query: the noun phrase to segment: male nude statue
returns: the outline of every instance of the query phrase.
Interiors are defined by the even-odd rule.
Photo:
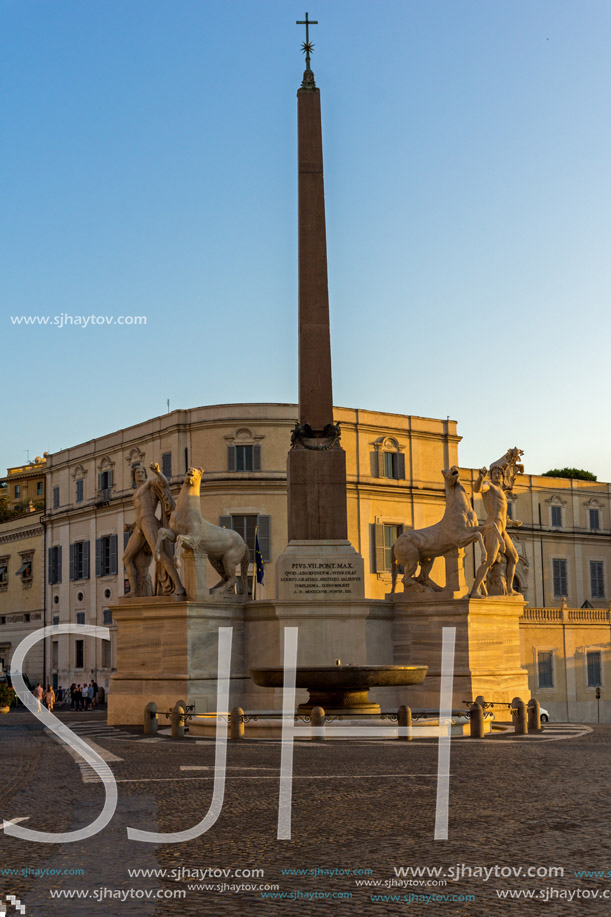
[[[158,463],[154,463],[149,466],[156,476],[148,481],[145,466],[140,464],[134,468],[134,477],[137,487],[133,499],[136,516],[135,526],[123,554],[123,559],[130,585],[130,594],[135,595],[143,594],[139,591],[138,572],[138,556],[143,552],[155,554],[158,533],[163,524],[167,525],[174,503],[167,480],[160,470]],[[185,591],[171,557],[162,549],[159,554],[159,561],[174,590],[177,595],[186,595]],[[159,502],[162,506],[162,520],[158,519],[155,514]]]
[[[485,549],[485,557],[477,571],[470,596],[481,596],[487,594],[484,579],[501,551],[507,557],[506,586],[506,594],[517,595],[513,587],[514,575],[519,556],[506,530],[508,524],[507,513],[507,498],[505,493],[503,465],[494,463],[489,473],[486,466],[480,469],[473,488],[476,493],[481,492],[487,517],[483,530],[483,537]],[[485,480],[488,473],[490,480]]]

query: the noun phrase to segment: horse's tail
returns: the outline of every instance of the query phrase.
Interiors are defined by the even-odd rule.
[[[242,587],[241,592],[246,598],[248,594],[248,573],[250,558],[250,549],[246,546],[241,561],[241,571]],[[254,574],[256,577],[256,568]]]

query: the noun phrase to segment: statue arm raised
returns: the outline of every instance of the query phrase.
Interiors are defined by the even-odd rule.
[[[169,487],[169,483],[167,479],[161,471],[158,463],[151,463],[149,467],[153,472],[157,478],[164,488],[164,489]]]
[[[474,483],[474,492],[479,493],[480,491],[484,492],[490,488],[484,483],[484,479],[488,472],[488,468],[484,467],[478,470],[478,476]]]

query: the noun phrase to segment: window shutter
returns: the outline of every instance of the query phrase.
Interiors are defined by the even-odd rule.
[[[402,480],[406,478],[405,471],[405,453],[397,453],[397,462],[398,472],[397,477]]]
[[[69,545],[70,555],[70,571],[69,576],[71,582],[75,579],[75,551],[76,547],[74,543]]]
[[[271,559],[271,517],[268,515],[260,515],[258,518],[258,537],[261,553],[264,561],[268,563]]]
[[[261,446],[256,444],[253,448],[253,471],[261,471]]]
[[[48,549],[48,583],[52,585],[54,581],[53,578],[53,555],[52,550],[53,550],[50,546]]]
[[[166,478],[170,478],[172,475],[172,458],[171,453],[164,453],[162,456],[162,472]]]
[[[377,467],[377,472],[376,476],[380,478],[385,477],[385,460],[384,453],[381,449],[376,451]]]
[[[383,572],[385,568],[384,565],[384,526],[380,524],[374,524],[374,531],[375,557],[375,568],[376,572]]]
[[[108,488],[112,488],[114,481],[114,471],[113,469],[109,469],[108,474]]]
[[[118,570],[118,536],[115,534],[110,536],[110,565],[109,574],[117,574]]]
[[[102,574],[102,539],[98,538],[96,541],[96,577],[100,577]]]
[[[90,574],[89,568],[90,552],[90,541],[84,541],[82,550],[83,552],[82,556],[83,572],[82,574],[83,578],[88,579]]]
[[[228,471],[231,472],[235,471],[235,450],[234,446],[227,446],[227,463]]]
[[[232,529],[232,516],[228,515],[218,517],[220,526],[228,529]]]
[[[56,570],[55,583],[62,583],[62,545],[56,547]]]
[[[99,471],[98,476],[98,484],[97,488],[100,492],[103,488],[103,473]]]

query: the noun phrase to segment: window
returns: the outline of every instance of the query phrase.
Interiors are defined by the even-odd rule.
[[[587,683],[588,687],[597,687],[602,684],[601,677],[601,651],[588,651],[586,655],[587,661]]]
[[[553,591],[555,597],[568,597],[567,574],[567,563],[565,559],[554,558],[553,561]]]
[[[62,546],[55,546],[48,549],[48,581],[50,585],[61,583],[62,579]]]
[[[553,688],[553,651],[537,652],[537,662],[538,684],[539,688]]]
[[[598,509],[594,509],[590,508],[589,511],[589,527],[591,531],[596,531],[600,530],[600,513]]]
[[[84,479],[76,480],[76,503],[82,503],[84,500]]]
[[[507,518],[511,520],[515,519],[514,518],[514,515],[513,502],[509,501],[508,500],[507,509]]]
[[[79,625],[83,625],[86,623],[85,620],[85,612],[77,612],[76,615],[76,623]]]
[[[392,568],[392,547],[401,533],[402,529],[402,525],[384,525],[384,570],[390,571]]]
[[[58,669],[59,644],[58,641],[54,640],[52,643],[52,669]]]
[[[107,669],[111,669],[111,650],[110,641],[104,640],[106,641],[102,641],[102,658],[101,662],[102,668]]]
[[[59,615],[54,615],[52,621],[53,626],[59,626],[59,624],[60,620]]]
[[[557,505],[551,505],[551,526],[554,528],[562,528],[562,507]]]
[[[9,556],[0,557],[0,587],[6,588],[8,584],[8,576]]]
[[[84,669],[84,640],[75,640],[75,669]]]
[[[264,562],[269,562],[271,558],[271,516],[254,515],[242,515],[220,516],[220,525],[226,528],[231,528],[239,533],[249,547],[250,555],[250,562],[254,562],[255,527],[258,527],[258,538],[261,551]]]
[[[261,468],[261,449],[260,445],[230,445],[228,448],[228,470],[237,472],[252,471],[259,471]]]
[[[88,540],[70,545],[70,580],[73,581],[84,579],[88,579],[90,574],[89,566],[90,552],[90,544]]]
[[[111,501],[111,490],[113,486],[113,469],[109,469],[98,473],[98,490],[99,494],[98,499],[103,502]]]
[[[42,480],[37,482],[37,487],[36,491],[37,497],[42,497],[43,495],[43,484]]]
[[[605,595],[604,576],[604,565],[602,561],[590,561],[590,574],[591,596],[594,599],[604,599]]]
[[[402,453],[396,452],[384,452],[384,477],[394,479],[405,479],[405,457]]]
[[[162,472],[165,477],[169,479],[172,475],[172,457],[171,453],[164,453],[162,456]]]
[[[109,575],[113,575],[117,573],[117,535],[109,535],[96,540],[96,577]]]
[[[15,485],[14,488],[14,496],[15,500],[19,500],[21,496],[21,489],[20,485]]]
[[[53,509],[59,508],[60,504],[60,490],[59,486],[55,486],[57,487],[53,487],[52,496],[53,494]]]
[[[384,572],[390,572],[392,568],[392,555],[391,550],[393,545],[403,530],[403,526],[399,524],[374,524],[375,552],[375,571],[379,573]]]
[[[16,573],[16,575],[20,576],[24,585],[31,584],[32,579],[33,553],[31,552],[24,553],[20,553],[21,563],[19,568]]]
[[[108,608],[103,608],[103,625],[109,626],[113,624],[112,611]]]

